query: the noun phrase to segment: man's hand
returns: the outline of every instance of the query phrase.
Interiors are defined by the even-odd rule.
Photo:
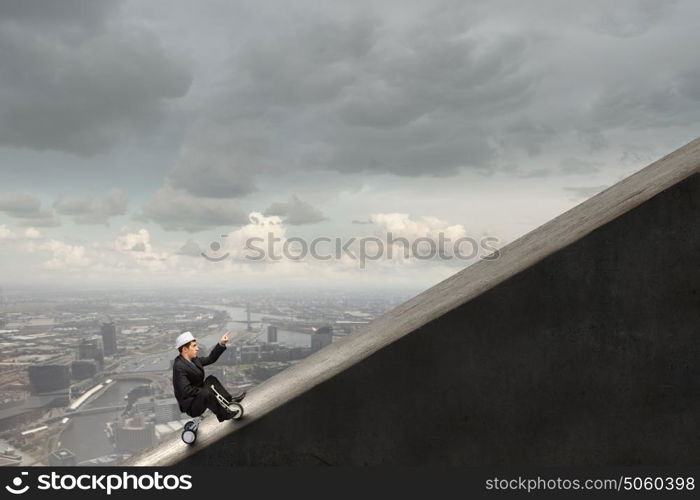
[[[229,337],[228,337],[231,330],[229,330],[223,335],[219,342],[220,344],[225,345],[228,343],[229,339]]]

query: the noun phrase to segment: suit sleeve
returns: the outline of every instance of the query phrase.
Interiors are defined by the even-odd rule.
[[[174,370],[174,382],[185,397],[192,397],[197,395],[199,389],[191,384],[186,374],[185,370],[181,367],[176,367]]]
[[[227,348],[218,343],[211,351],[208,356],[198,358],[202,365],[205,366],[214,363],[220,356],[224,351]]]

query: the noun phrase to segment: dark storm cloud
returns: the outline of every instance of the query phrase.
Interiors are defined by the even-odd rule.
[[[440,30],[439,22],[435,21],[438,25],[418,25],[403,36],[379,42],[367,60],[360,75],[346,91],[338,110],[339,117],[349,125],[376,128],[398,128],[425,117],[453,117],[453,125],[458,123],[455,117],[473,125],[476,117],[485,117],[486,113],[520,106],[526,101],[530,78],[518,73],[528,45],[527,39],[505,35],[491,42],[485,42],[471,36],[467,26],[445,26],[445,30]]]
[[[556,136],[556,131],[549,125],[542,123],[538,123],[531,120],[523,119],[510,124],[505,127],[505,132],[502,139],[502,146],[506,148],[518,148],[526,151],[529,156],[535,156],[542,152],[542,145]]]
[[[135,149],[133,156],[153,154],[152,172],[169,171],[161,186],[143,207],[140,217],[170,229],[193,231],[248,222],[235,200],[254,194],[270,199],[262,190],[281,182],[286,193],[323,189],[311,179],[321,171],[335,188],[376,174],[405,185],[420,176],[447,177],[471,168],[485,175],[506,172],[516,184],[520,178],[592,173],[595,166],[556,164],[555,158],[609,157],[614,145],[639,152],[641,140],[634,134],[645,128],[670,143],[677,126],[686,126],[685,135],[700,119],[700,64],[695,54],[697,4],[640,0],[577,2],[562,10],[556,0],[443,2],[420,5],[394,1],[341,3],[281,2],[265,8],[254,2],[173,3],[169,2],[66,2],[6,1],[0,7],[0,145],[62,151],[89,157],[154,130],[165,117],[169,136],[157,144],[176,140],[174,160],[160,151]],[[56,209],[88,224],[109,219],[88,198],[61,200]],[[523,154],[548,162],[528,170],[501,166],[518,165]],[[57,221],[55,214],[45,210],[38,220]]]
[[[319,209],[293,195],[287,202],[277,202],[272,204],[264,211],[264,215],[269,216],[279,216],[283,217],[283,223],[290,225],[294,225],[313,224],[327,219]]]
[[[500,171],[509,175],[512,177],[520,179],[537,178],[541,178],[549,176],[551,172],[548,168],[537,168],[533,169],[525,170],[520,167],[516,165],[506,165],[500,169]]]
[[[691,101],[700,102],[700,66],[681,72],[678,76],[676,82],[676,88],[680,95]]]
[[[252,172],[248,172],[247,162],[254,161],[247,157],[245,148],[250,146],[250,143],[241,144],[236,138],[232,138],[227,148],[230,154],[223,158],[204,149],[183,153],[187,161],[187,167],[180,165],[170,173],[168,179],[173,187],[186,190],[194,196],[221,198],[235,198],[244,196],[257,190],[254,181]],[[208,141],[203,139],[200,145]]]
[[[206,115],[190,133],[183,146],[180,160],[168,179],[173,185],[200,197],[239,197],[254,191],[256,177],[283,173],[288,170],[320,169],[351,173],[391,173],[404,176],[441,176],[455,174],[460,168],[482,166],[493,159],[494,149],[489,143],[489,123],[492,115],[518,109],[528,102],[533,81],[521,68],[528,49],[528,38],[506,35],[483,41],[471,34],[466,12],[434,12],[402,29],[390,31],[380,18],[359,16],[344,20],[311,15],[302,25],[262,33],[243,44],[232,59],[230,77],[211,98]]]
[[[28,218],[20,221],[20,225],[26,227],[34,227],[45,228],[56,227],[61,226],[61,220],[52,211],[48,211],[35,218]]]
[[[526,170],[501,166],[516,164],[523,153],[531,157],[604,154],[610,146],[609,136],[621,130],[689,124],[700,119],[696,101],[700,89],[690,49],[678,51],[690,64],[673,63],[669,58],[649,72],[654,50],[665,54],[658,44],[677,45],[663,33],[676,14],[676,6],[636,0],[611,4],[600,0],[572,5],[568,11],[552,8],[557,3],[546,0],[528,2],[498,1],[492,2],[446,2],[430,7],[365,4],[340,9],[331,5],[311,10],[302,2],[277,10],[248,12],[252,27],[223,50],[216,81],[201,98],[198,117],[184,139],[178,158],[164,185],[191,196],[190,202],[208,205],[212,199],[239,199],[256,192],[265,181],[300,172],[327,171],[356,177],[375,174],[446,177],[471,168],[485,175],[502,171],[516,179],[556,175],[594,173],[595,165],[549,165]]]
[[[29,148],[39,150],[56,150],[87,156],[106,151],[121,141],[150,131],[158,124],[170,100],[183,96],[189,87],[191,78],[186,67],[165,53],[156,37],[143,27],[128,25],[110,16],[114,2],[11,2],[2,2],[0,9],[0,99],[3,103],[0,113],[0,145]]]
[[[594,4],[594,8],[587,12],[583,20],[584,24],[593,31],[620,38],[628,38],[642,35],[661,21],[665,17],[676,2],[675,0],[660,2],[656,0],[634,0],[632,1],[604,2]]]
[[[85,195],[77,198],[69,199],[60,199],[54,202],[53,206],[57,213],[74,217],[74,222],[78,224],[101,224],[108,225],[110,218],[115,216],[122,215],[126,213],[128,203],[126,195],[122,190],[115,189],[111,191],[102,199],[96,198],[91,195]]]
[[[93,26],[101,26],[106,15],[118,5],[119,0],[95,0],[87,2],[83,0],[63,0],[59,1],[49,0],[3,0],[0,4],[0,19],[4,21],[12,20],[29,24],[75,27],[80,27],[86,29]]]
[[[42,208],[41,200],[37,197],[27,193],[8,193],[0,196],[0,211],[11,217],[19,219],[20,224],[24,226],[45,227],[54,227],[60,225],[60,220],[53,209]]]
[[[603,150],[609,146],[609,142],[602,132],[597,127],[593,126],[592,128],[584,129],[579,129],[577,132],[577,136],[582,142],[588,146],[588,151],[592,153]]]
[[[582,174],[590,174],[599,173],[602,163],[590,161],[577,158],[565,158],[560,161],[560,171],[565,174],[581,175]]]
[[[161,225],[165,230],[172,231],[182,230],[188,232],[195,232],[222,226],[228,228],[248,223],[249,219],[246,213],[242,211],[236,201],[211,198],[201,198],[195,197],[184,191],[176,189],[171,186],[165,186],[155,193],[151,199],[144,205],[143,212],[135,217],[137,220],[152,221]]]
[[[627,85],[612,86],[602,91],[593,104],[588,119],[606,128],[622,127],[636,129],[677,126],[695,123],[700,119],[700,99],[693,95],[692,90],[693,85],[698,86],[697,81],[690,80],[680,75],[675,75],[670,78],[665,75],[664,81],[646,82],[634,87]],[[650,80],[656,79],[651,75]]]
[[[0,196],[0,210],[11,216],[18,217],[32,217],[39,213],[41,209],[41,200],[35,196],[25,193],[10,193]]]

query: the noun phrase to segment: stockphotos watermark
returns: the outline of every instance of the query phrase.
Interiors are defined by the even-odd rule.
[[[132,473],[126,472],[106,474],[87,474],[50,472],[50,474],[41,474],[36,477],[36,484],[33,488],[24,482],[29,472],[21,472],[19,476],[14,477],[10,484],[5,486],[5,490],[14,495],[22,495],[31,490],[50,491],[65,491],[78,490],[94,492],[105,492],[108,496],[117,491],[149,491],[156,490],[167,491],[192,489],[192,476],[188,474],[183,475],[154,473]]]
[[[338,237],[333,238],[322,236],[309,240],[299,237],[282,238],[269,231],[266,237],[249,237],[244,242],[242,251],[236,254],[237,259],[251,262],[278,261],[285,259],[292,261],[316,260],[323,261],[347,259],[357,262],[360,269],[366,269],[367,262],[372,261],[400,259],[435,260],[455,260],[468,261],[477,259],[494,260],[500,258],[499,239],[492,236],[485,236],[478,239],[464,236],[453,240],[443,232],[437,233],[436,237],[419,237],[412,240],[402,237],[396,237],[389,231],[384,238],[372,236],[345,239]],[[211,242],[210,248],[213,253],[201,252],[201,256],[212,262],[220,262],[232,256],[231,251],[226,251],[228,235],[222,235],[221,240]]]

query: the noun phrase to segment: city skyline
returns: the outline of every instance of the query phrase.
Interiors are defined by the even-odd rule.
[[[405,294],[343,292],[308,294],[194,291],[185,294],[149,292],[52,292],[45,289],[41,294],[14,292],[4,295],[6,302],[0,313],[0,456],[1,464],[21,464],[109,465],[181,431],[187,416],[181,413],[172,393],[171,363],[178,354],[174,347],[175,338],[183,331],[192,331],[202,345],[201,355],[206,355],[226,329],[231,331],[231,341],[216,365],[207,368],[230,386],[250,388],[371,321],[406,298]]]

